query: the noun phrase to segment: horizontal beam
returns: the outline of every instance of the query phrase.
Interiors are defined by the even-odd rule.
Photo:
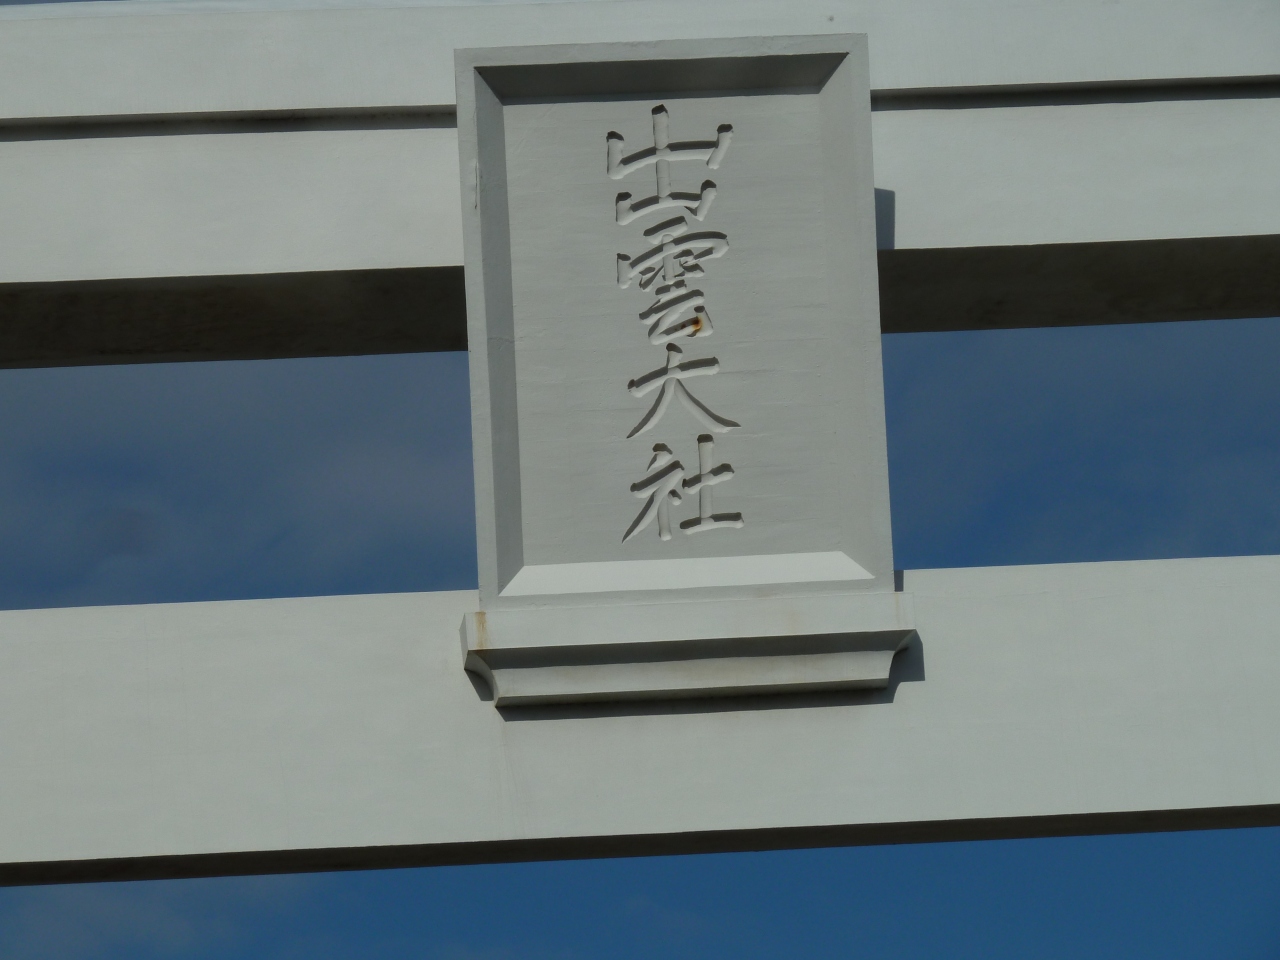
[[[208,118],[199,123],[177,123],[170,131],[157,121],[78,125],[69,139],[67,124],[23,125],[0,137],[0,283],[223,275],[461,265],[462,260],[457,141],[451,117],[443,127],[438,113],[374,117]]]
[[[1024,0],[698,0],[631,0],[627,2],[336,7],[290,2],[220,0],[216,12],[202,2],[111,2],[0,6],[0,118],[105,116],[354,107],[450,106],[454,103],[453,48],[532,44],[822,33],[867,33],[871,39],[871,76],[874,89],[914,91],[991,86],[1215,79],[1280,75],[1280,8],[1271,0],[1079,0],[1068,3],[1029,3]]]
[[[337,108],[313,113],[14,124],[0,130],[0,284],[41,282],[456,266],[462,264],[461,209],[456,132],[448,114],[409,111],[360,114]],[[1020,105],[883,109],[872,112],[880,245],[894,251],[1112,243],[1278,235],[1280,226],[1280,96],[1054,104],[1029,94]]]
[[[898,657],[887,691],[665,704],[495,710],[482,683],[463,672],[458,626],[477,598],[469,592],[18,611],[0,614],[0,878],[13,883],[363,867],[1280,824],[1280,642],[1280,556],[905,572],[903,588],[914,596],[919,639]]]
[[[457,267],[399,269],[0,285],[0,368],[233,359],[262,359],[463,350],[467,347],[463,268]],[[1280,235],[1189,240],[879,251],[882,331],[886,333],[970,330],[1280,316]]]
[[[1182,89],[1183,99],[1124,100],[1119,90],[1108,91],[1115,98],[1105,102],[1058,102],[1042,94],[1007,100],[959,97],[955,108],[883,109],[872,113],[876,188],[893,193],[893,229],[890,247],[903,248],[977,247],[1245,236],[1280,233],[1280,181],[1270,172],[1280,166],[1280,100],[1273,86],[1260,86],[1254,95],[1219,99],[1200,96],[1195,89]]]
[[[1280,26],[1280,8],[1265,0],[1198,1],[1174,17],[1166,0],[1028,6],[1008,0],[976,0],[969,6],[867,2],[778,4],[761,0],[685,4],[673,19],[667,0],[529,6],[201,12],[178,1],[164,5],[121,2],[0,8],[0,104],[0,366],[357,354],[460,348],[463,343],[456,270],[463,259],[450,52],[453,45],[578,36],[734,33],[868,29],[881,88],[873,94],[882,318],[885,332],[1277,315],[1275,258],[1280,227],[1280,45],[1263,42]],[[939,58],[924,41],[945,21],[949,54]],[[101,79],[122,68],[132,71],[129,85]],[[1196,44],[1172,41],[1194,27]],[[1001,56],[975,55],[999,41]]]

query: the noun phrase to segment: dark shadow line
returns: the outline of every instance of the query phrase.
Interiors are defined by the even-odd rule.
[[[887,686],[873,689],[852,689],[781,694],[770,694],[615,702],[594,702],[541,706],[510,706],[497,708],[506,722],[641,716],[767,711],[882,704],[893,703],[899,684],[906,682],[920,682],[925,680],[924,644],[916,633],[893,659]]]
[[[0,120],[0,142],[76,139],[318,131],[350,131],[396,129],[452,128],[456,126],[456,112],[453,106],[425,106],[421,107],[378,107],[248,111],[219,111],[204,113],[41,118]]]
[[[983,247],[880,249],[878,255],[881,330],[885,333],[1003,329],[1280,317],[1280,234],[1269,235]]]
[[[461,266],[196,277],[180,277],[0,284],[0,368],[100,365],[123,363],[267,359],[463,350],[467,348],[464,280]]]
[[[214,877],[611,858],[757,852],[893,844],[1023,839],[1280,826],[1280,804],[1260,805],[995,818],[834,825],[585,837],[563,837],[426,844],[172,855],[129,858],[32,862],[0,864],[0,886]]]
[[[377,106],[68,117],[0,118],[0,142],[88,138],[345,130],[448,128],[456,126],[456,106],[449,104],[410,106]],[[975,109],[1003,107],[1152,102],[1186,100],[1271,98],[1280,96],[1280,76],[1269,76],[957,87],[884,89],[871,91],[872,110]],[[675,97],[735,94],[816,93],[816,87],[806,86],[725,91],[700,90],[671,93]],[[563,99],[554,97],[515,98],[511,102],[534,103]],[[590,99],[634,100],[633,94],[613,94]]]
[[[378,354],[467,349],[464,272],[462,266],[249,275],[0,283],[0,368]],[[880,249],[878,255],[881,330],[884,334],[1280,317],[1280,239],[1279,235],[933,249]],[[891,193],[877,190],[883,246],[889,242]]]
[[[1008,107],[1107,104],[1197,100],[1274,98],[1280,95],[1280,75],[1219,78],[997,85],[936,88],[907,88],[871,91],[872,111],[915,110],[986,109]]]

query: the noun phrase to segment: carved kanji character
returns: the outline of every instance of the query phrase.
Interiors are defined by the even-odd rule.
[[[671,502],[679,503],[682,499],[681,483],[685,475],[684,467],[666,444],[654,444],[652,457],[647,468],[649,472],[645,478],[631,485],[630,490],[637,498],[647,498],[641,510],[623,536],[624,542],[644,530],[656,516],[660,540],[668,540],[672,537],[669,513]]]
[[[698,493],[699,516],[679,523],[680,529],[690,534],[721,528],[740,528],[745,524],[741,512],[713,514],[712,499],[712,487],[734,477],[733,467],[726,462],[712,467],[714,459],[714,438],[708,434],[702,434],[698,439],[699,473],[683,480],[682,487],[685,494]]]
[[[656,389],[660,392],[650,409],[627,436],[632,437],[650,429],[661,419],[673,396],[678,397],[687,410],[707,429],[721,433],[740,426],[737,422],[717,415],[697,399],[683,384],[683,380],[698,376],[712,375],[719,371],[718,359],[713,357],[682,361],[683,352],[677,345],[668,343],[666,347],[667,353],[665,366],[629,382],[627,391],[638,398],[644,396]]]

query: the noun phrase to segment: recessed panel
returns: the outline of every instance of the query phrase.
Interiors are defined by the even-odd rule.
[[[821,128],[817,96],[666,98],[517,105],[504,108],[508,163],[517,394],[525,564],[725,556],[841,549],[847,542],[841,488],[851,483],[837,445],[851,346],[827,284],[829,243],[823,227]],[[615,143],[619,162],[610,177],[607,155]]]
[[[553,595],[714,588],[843,584],[858,591],[878,587],[891,572],[880,372],[868,94],[864,52],[850,37],[467,51],[461,73],[463,156],[474,229],[469,267],[481,511],[481,537],[492,539],[492,568],[480,574],[484,594],[520,603],[541,584]],[[737,572],[744,559],[748,569],[777,571],[764,585]]]

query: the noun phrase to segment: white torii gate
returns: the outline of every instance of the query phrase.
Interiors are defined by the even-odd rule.
[[[899,331],[1280,315],[1280,9],[1270,0],[1123,0],[1119,2],[654,0],[513,6],[367,8],[124,0],[0,9],[0,362],[8,366],[457,349],[465,342],[454,49],[531,44],[865,33],[869,38],[882,327]],[[885,690],[732,701],[494,709],[462,669],[458,625],[479,607],[474,591],[3,612],[0,625],[0,880],[22,883],[1280,823],[1280,556],[903,572],[919,639],[897,656]]]

